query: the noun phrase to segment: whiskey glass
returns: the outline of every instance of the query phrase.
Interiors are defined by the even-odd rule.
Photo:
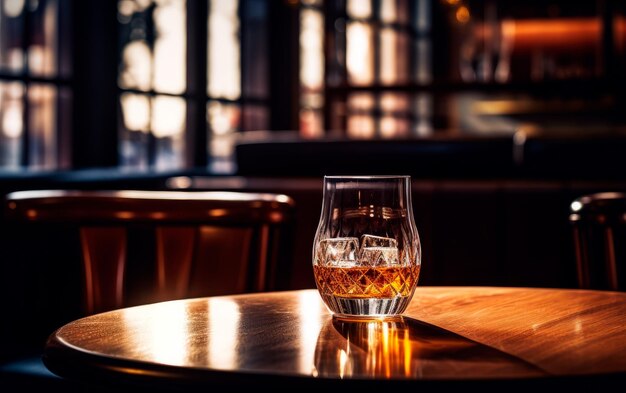
[[[315,236],[313,247],[313,271],[317,288],[326,306],[335,317],[354,318],[375,318],[401,315],[407,308],[418,282],[421,264],[421,247],[412,209],[410,176],[325,176],[321,216]]]

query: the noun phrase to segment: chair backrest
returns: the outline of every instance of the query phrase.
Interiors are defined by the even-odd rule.
[[[581,196],[571,203],[569,220],[572,225],[577,265],[578,284],[580,288],[614,290],[626,290],[626,193],[614,192],[604,192]]]
[[[234,192],[154,191],[108,191],[40,190],[12,192],[6,196],[7,217],[27,225],[40,224],[51,230],[59,226],[72,226],[78,230],[82,260],[83,313],[90,314],[130,305],[181,298],[283,289],[289,281],[291,259],[290,248],[295,205],[287,195]]]

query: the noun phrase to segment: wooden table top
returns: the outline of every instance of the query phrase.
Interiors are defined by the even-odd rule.
[[[51,335],[44,352],[44,363],[55,373],[73,379],[128,383],[152,387],[205,387],[216,384],[232,385],[279,384],[283,386],[349,384],[357,385],[422,383],[426,384],[488,382],[524,383],[542,381],[584,381],[612,380],[622,384],[626,378],[626,293],[604,291],[485,287],[418,287],[404,317],[386,320],[351,321],[334,318],[327,311],[316,290],[291,291],[181,300],[128,308],[86,317],[63,326]]]

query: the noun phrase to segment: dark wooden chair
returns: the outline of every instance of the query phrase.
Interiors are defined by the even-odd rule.
[[[569,219],[572,225],[577,265],[578,287],[587,289],[626,290],[626,193],[616,192],[603,192],[581,196],[572,202],[570,208],[571,213]]]
[[[280,194],[236,192],[165,191],[109,191],[40,190],[12,192],[6,196],[4,225],[9,228],[8,233],[16,244],[8,244],[16,251],[4,250],[2,265],[8,286],[2,290],[12,309],[7,312],[16,322],[7,334],[14,336],[12,352],[18,352],[23,347],[31,347],[30,355],[15,354],[16,361],[0,361],[0,380],[28,383],[41,379],[58,384],[58,380],[45,369],[38,354],[46,338],[55,327],[78,317],[122,307],[182,298],[289,289],[292,262],[292,241],[295,205],[291,197]]]
[[[44,224],[53,231],[57,225],[74,226],[78,230],[82,255],[82,272],[84,313],[89,314],[134,304],[191,297],[285,289],[289,279],[290,256],[284,252],[290,248],[289,231],[293,218],[294,203],[287,195],[232,192],[152,191],[86,191],[44,190],[15,192],[7,195],[8,218],[27,223]]]

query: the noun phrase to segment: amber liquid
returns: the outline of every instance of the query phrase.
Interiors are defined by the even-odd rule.
[[[344,267],[336,266],[323,266],[315,264],[314,269],[314,275],[318,289],[323,300],[329,309],[335,316],[353,318],[366,317],[364,318],[394,316],[403,313],[410,301],[419,276],[420,265],[404,266],[391,265],[379,266],[360,266]]]
[[[376,299],[407,297],[411,294],[418,280],[421,265],[401,266],[381,266],[371,267],[367,266],[345,267],[313,265],[314,275],[318,289],[323,297],[328,296],[357,299],[361,298]]]

